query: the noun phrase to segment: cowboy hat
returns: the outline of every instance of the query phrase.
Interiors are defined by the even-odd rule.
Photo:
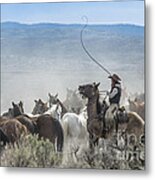
[[[107,78],[110,78],[117,82],[121,81],[120,77],[118,75],[114,74],[112,75],[111,75]]]

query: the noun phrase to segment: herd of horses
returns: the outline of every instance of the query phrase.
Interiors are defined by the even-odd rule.
[[[134,134],[136,136],[137,140],[144,136],[145,125],[144,116],[144,102],[139,101],[136,99],[133,101],[129,100],[129,104],[130,112],[120,108],[119,112],[117,113],[117,117],[114,121],[114,127],[108,131],[104,131],[104,124],[105,120],[104,117],[106,110],[108,107],[106,101],[102,102],[100,100],[99,82],[90,84],[82,85],[78,87],[78,92],[70,90],[68,92],[66,100],[63,102],[58,98],[58,94],[54,95],[48,94],[48,102],[44,102],[40,99],[35,101],[35,105],[32,111],[32,113],[28,114],[24,112],[23,101],[16,104],[12,101],[12,108],[9,108],[8,112],[3,113],[0,117],[0,139],[4,144],[17,142],[22,135],[26,136],[30,134],[38,134],[38,138],[49,139],[54,145],[57,152],[62,152],[66,145],[67,139],[73,139],[76,141],[80,139],[84,139],[88,140],[89,147],[92,151],[95,146],[97,146],[100,138],[106,139],[110,139],[113,134],[120,132],[123,134],[130,135]]]

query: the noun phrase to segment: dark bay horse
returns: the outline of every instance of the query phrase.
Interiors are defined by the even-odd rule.
[[[61,152],[63,148],[63,144],[64,140],[63,131],[62,127],[59,121],[53,118],[51,115],[47,114],[44,114],[39,116],[36,122],[37,123],[39,138],[49,139],[54,145],[56,140],[57,140],[57,151],[60,151]]]
[[[89,140],[90,148],[94,147],[95,144],[98,144],[98,141],[100,137],[103,138],[110,138],[112,134],[115,130],[116,130],[115,125],[111,131],[107,132],[104,130],[104,121],[103,116],[101,119],[102,106],[99,101],[99,91],[98,87],[100,83],[96,84],[97,83],[92,83],[94,84],[90,84],[79,86],[79,90],[80,94],[88,99],[87,110],[88,115],[87,124],[87,129],[89,133]],[[123,129],[123,132],[124,130],[126,134],[130,134],[134,133],[137,138],[141,135],[144,134],[144,122],[142,118],[136,113],[132,112],[128,112],[127,115],[128,120],[123,123],[124,124],[119,125],[119,128]]]

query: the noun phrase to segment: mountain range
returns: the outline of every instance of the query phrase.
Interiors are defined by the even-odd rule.
[[[51,23],[29,24],[22,24],[15,22],[2,22],[1,25],[1,55],[2,71],[43,71],[41,70],[50,71],[66,71],[64,70],[73,71],[85,71],[86,66],[88,70],[99,70],[96,66],[87,56],[83,50],[80,40],[80,33],[83,27],[83,24],[57,24]],[[142,67],[144,64],[144,26],[139,26],[126,24],[104,25],[101,24],[97,25],[88,25],[83,34],[83,40],[87,48],[92,55],[101,63],[107,66],[111,70],[121,70],[126,67],[126,66],[132,70],[138,66]]]

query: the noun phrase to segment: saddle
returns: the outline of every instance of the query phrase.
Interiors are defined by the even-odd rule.
[[[123,123],[127,123],[128,121],[128,117],[127,112],[124,106],[123,106],[119,108],[116,112],[114,116],[114,118],[116,121],[117,122],[121,124]]]
[[[118,109],[114,114],[114,118],[116,126],[115,129],[116,127],[116,133],[118,130],[118,124],[120,124],[127,123],[128,121],[128,117],[127,112],[124,106],[120,107]],[[103,130],[103,134],[106,134],[109,130],[105,128],[107,127],[105,121],[105,115],[106,111],[108,108],[108,107],[107,105],[105,109],[105,105],[101,112],[100,116],[100,120],[104,121],[103,122],[103,128],[104,126]]]

